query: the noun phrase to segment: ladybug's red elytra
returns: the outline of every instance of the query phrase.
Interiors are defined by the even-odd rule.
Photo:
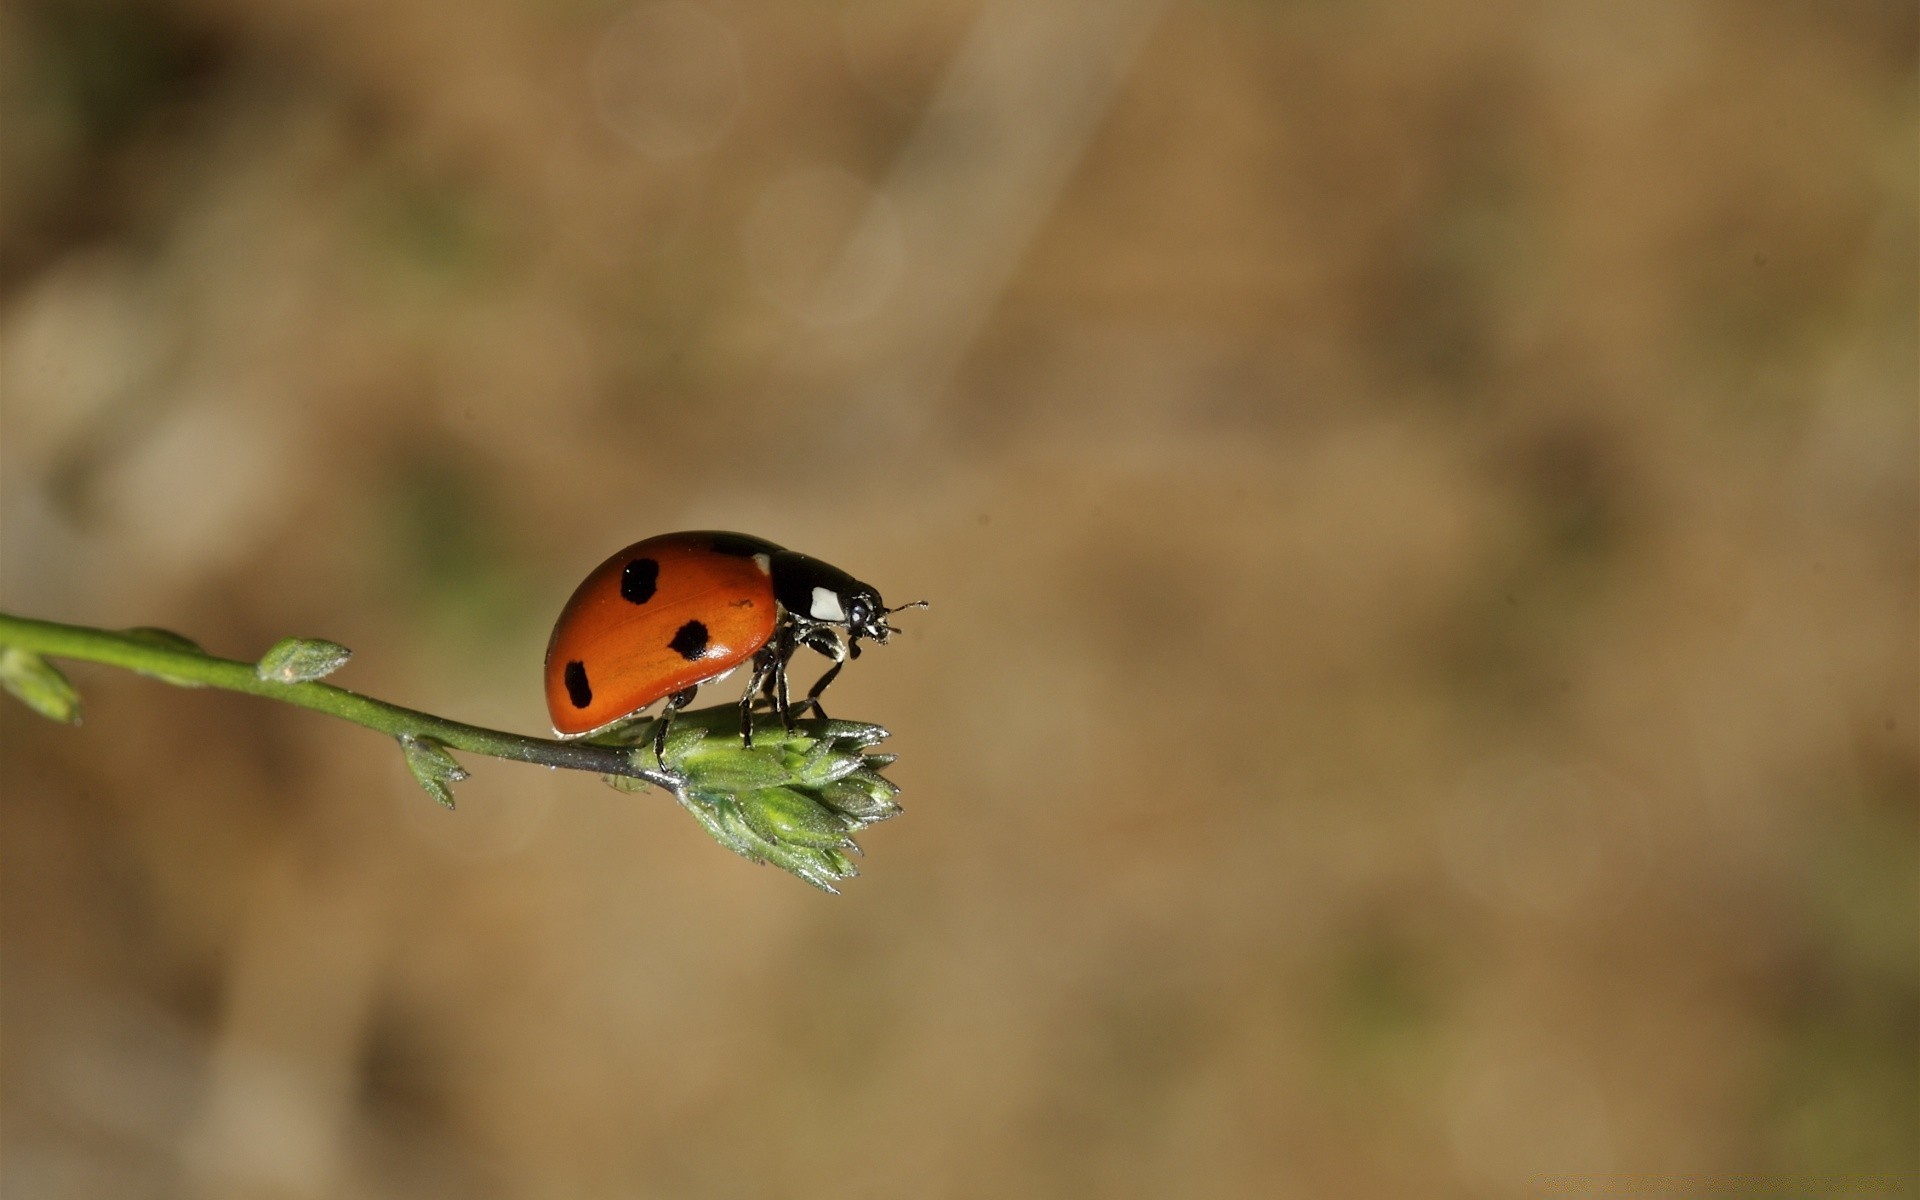
[[[751,659],[752,672],[741,703],[742,739],[752,745],[751,714],[757,697],[771,701],[787,726],[810,708],[825,717],[819,698],[849,658],[858,658],[862,638],[885,644],[891,634],[888,615],[926,602],[887,608],[876,589],[831,565],[757,537],[717,530],[663,534],[631,545],[602,562],[576,589],[553,628],[545,660],[545,695],[556,734],[567,739],[599,733],[665,698],[654,740],[658,755],[674,714],[691,701],[700,685],[718,680]],[[790,658],[803,645],[834,660],[798,706],[789,705],[786,671]]]

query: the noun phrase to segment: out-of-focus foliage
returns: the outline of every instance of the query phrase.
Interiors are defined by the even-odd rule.
[[[296,627],[356,647],[355,687],[466,721],[539,732],[546,628],[580,574],[614,547],[672,528],[742,528],[823,557],[928,610],[835,682],[829,708],[891,728],[910,815],[869,830],[863,876],[833,900],[727,857],[659,794],[618,795],[577,774],[485,763],[441,812],[367,733],[276,706],[74,667],[89,720],[68,730],[0,705],[0,1193],[10,1196],[1450,1195],[1911,1192],[1920,1169],[1920,705],[1916,666],[1916,12],[1893,1],[1541,3],[512,3],[484,0],[24,0],[0,16],[0,599],[9,610],[112,627],[161,623],[234,655]]]
[[[66,724],[79,724],[82,707],[80,697],[61,671],[36,654],[11,646],[0,649],[0,686],[42,717]]]

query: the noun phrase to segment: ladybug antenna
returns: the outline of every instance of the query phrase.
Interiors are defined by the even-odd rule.
[[[921,600],[882,610],[887,614],[890,614],[909,609],[929,607],[929,601]]]

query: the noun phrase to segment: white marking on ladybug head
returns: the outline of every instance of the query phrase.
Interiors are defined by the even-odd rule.
[[[752,556],[752,560],[762,573],[770,575],[771,571],[770,564],[770,556],[765,553],[757,553]]]
[[[838,594],[829,588],[817,586],[812,589],[810,605],[810,614],[816,621],[841,622],[846,620],[846,614]]]

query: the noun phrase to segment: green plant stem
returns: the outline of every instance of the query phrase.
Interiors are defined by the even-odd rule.
[[[86,661],[128,669],[179,685],[203,685],[258,696],[314,710],[397,737],[432,738],[456,750],[503,759],[636,778],[677,793],[682,782],[674,772],[640,766],[631,748],[524,736],[461,723],[381,701],[323,682],[280,683],[258,679],[254,663],[222,658],[191,649],[160,644],[133,634],[0,614],[0,646],[14,646],[43,656]]]

